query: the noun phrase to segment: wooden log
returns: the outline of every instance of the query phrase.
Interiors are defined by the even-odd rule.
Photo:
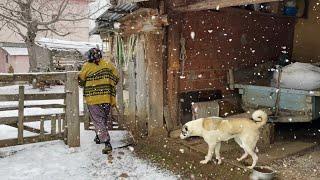
[[[40,121],[40,140],[41,142],[44,138],[44,118],[41,118]]]
[[[67,80],[65,89],[66,91],[66,117],[68,129],[67,138],[67,140],[69,147],[79,147],[80,145],[80,129],[79,108],[79,98],[78,77],[78,73],[76,72],[67,72]]]
[[[55,135],[56,133],[56,115],[52,115],[54,116],[51,116],[51,135]]]
[[[24,86],[19,86],[19,101],[18,118],[18,144],[23,144],[23,137],[24,125],[23,127],[24,119],[24,102],[25,98],[24,91]]]

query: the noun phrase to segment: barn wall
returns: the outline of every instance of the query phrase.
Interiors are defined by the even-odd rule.
[[[185,71],[184,73],[185,77],[179,80],[180,92],[186,92],[204,90],[220,90],[224,93],[229,93],[226,89],[227,81],[227,73],[228,69],[233,68],[252,67],[256,64],[262,63],[268,61],[276,61],[281,52],[285,49],[291,56],[292,48],[294,26],[295,22],[293,18],[285,17],[275,17],[268,14],[262,14],[234,8],[226,8],[219,12],[211,11],[187,12],[182,14],[183,23],[182,30],[182,34],[186,41],[186,51],[187,57],[184,67]],[[195,35],[194,39],[190,38],[193,31]],[[179,20],[173,19],[173,22],[178,22]],[[180,46],[175,48],[179,50]]]
[[[295,28],[295,36],[294,43],[293,58],[294,60],[302,62],[315,63],[320,62],[320,40],[319,42],[320,36],[319,32],[320,28],[320,5],[318,0],[310,0],[308,16],[308,18],[306,19],[299,18]]]

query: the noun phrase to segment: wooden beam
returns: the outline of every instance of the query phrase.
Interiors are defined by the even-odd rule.
[[[38,104],[40,105],[25,105],[24,108],[41,108],[45,109],[56,108],[65,108],[65,105],[61,104],[50,104],[42,105]],[[0,111],[16,110],[19,108],[17,107],[12,106],[10,107],[0,107]]]
[[[166,126],[169,131],[176,129],[177,129],[180,123],[179,116],[179,81],[180,59],[179,61],[180,53],[180,39],[182,27],[182,23],[181,22],[175,23],[176,22],[171,22],[168,28],[168,52],[167,56],[168,58],[167,79],[167,85],[168,109],[169,119]],[[181,16],[178,14],[173,14],[170,16],[177,16],[173,19],[180,19]]]
[[[221,8],[236,6],[244,5],[249,4],[257,4],[262,3],[280,1],[278,0],[205,0],[207,1],[203,1],[188,5],[174,8],[174,10],[179,11],[197,11],[213,9],[219,10]]]
[[[24,131],[32,132],[33,133],[40,134],[40,130],[35,128],[24,125]],[[10,127],[18,128],[17,124],[7,124],[7,126],[12,126]],[[47,133],[49,132],[45,131],[43,132]]]
[[[48,114],[46,115],[29,116],[24,116],[24,120],[25,124],[27,122],[35,122],[40,121],[41,118],[44,118],[45,121],[50,120],[51,120],[51,116],[56,114]],[[0,124],[16,124],[18,121],[18,117],[0,117]],[[66,114],[61,114],[61,115],[64,120],[65,115]]]
[[[147,70],[146,74],[148,87],[148,99],[149,103],[148,114],[148,136],[152,136],[156,135],[165,134],[166,132],[164,128],[164,103],[163,99],[164,95],[163,86],[164,74],[163,76],[164,71],[163,66],[163,59],[162,54],[163,56],[162,48],[163,36],[162,32],[158,34],[148,33],[145,34],[146,41],[145,42],[145,51],[149,53],[146,54]]]
[[[13,74],[5,73],[0,73],[0,82],[4,82],[23,81],[32,81],[33,79],[37,79],[38,81],[49,80],[60,80],[65,81],[66,79],[66,73],[64,72],[53,72],[49,73],[17,73]]]
[[[80,128],[79,107],[79,95],[78,80],[78,76],[77,72],[67,72],[67,80],[65,89],[66,93],[66,116],[68,131],[67,136],[67,140],[69,147],[80,147]]]
[[[148,127],[147,126],[147,103],[148,105],[147,98],[147,92],[148,94],[147,87],[147,78],[146,74],[147,68],[146,61],[145,56],[146,58],[145,43],[145,39],[144,35],[140,35],[137,41],[136,48],[136,120],[137,132],[132,132],[137,134],[139,137],[142,136],[147,135],[147,131]]]
[[[49,93],[45,94],[25,94],[25,99],[23,100],[48,100],[59,99],[63,99],[67,96],[66,95],[65,93]],[[5,95],[0,95],[0,101],[17,101],[19,100],[19,96],[16,94],[3,94]]]
[[[23,144],[23,135],[24,127],[23,122],[24,124],[24,103],[25,97],[24,90],[24,86],[19,86],[19,99],[18,118],[18,144]]]
[[[158,11],[154,9],[148,8],[141,8],[129,14],[124,17],[123,17],[118,21],[121,23],[123,23],[129,21],[136,21],[141,19],[142,18],[150,17],[155,16],[159,15],[158,14]]]

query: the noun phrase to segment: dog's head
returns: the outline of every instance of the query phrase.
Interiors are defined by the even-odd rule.
[[[188,125],[186,124],[182,127],[180,137],[181,139],[185,139],[191,136],[191,134],[188,128]]]
[[[200,136],[202,137],[204,131],[211,131],[216,129],[217,123],[219,123],[221,118],[217,117],[212,117],[208,118],[201,118],[191,121],[187,123],[182,127],[180,137],[181,139],[185,139],[192,136]]]

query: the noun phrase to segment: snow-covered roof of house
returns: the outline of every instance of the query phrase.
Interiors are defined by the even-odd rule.
[[[39,46],[47,48],[51,50],[55,49],[56,50],[68,51],[72,50],[76,50],[83,54],[84,54],[90,49],[98,46],[100,44],[98,43],[81,42],[75,41],[70,41],[54,39],[45,38],[41,38],[41,39],[37,41],[37,43]]]
[[[15,47],[1,47],[2,49],[6,51],[9,55],[14,56],[27,56],[28,54],[28,52],[27,48]]]

